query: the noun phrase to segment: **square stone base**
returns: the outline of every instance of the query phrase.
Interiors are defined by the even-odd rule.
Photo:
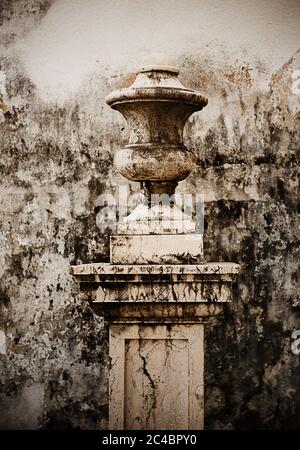
[[[203,429],[204,413],[203,391],[204,389],[203,370],[204,346],[203,342],[204,326],[208,326],[208,321],[223,311],[222,304],[232,301],[232,283],[240,270],[240,266],[233,263],[216,262],[203,264],[86,264],[71,267],[71,272],[80,283],[80,296],[82,301],[88,301],[95,314],[103,315],[109,323],[110,331],[109,347],[111,362],[109,388],[109,429],[178,430],[186,429],[195,430]],[[128,237],[113,238],[113,260],[124,259],[129,262],[133,254],[138,258],[147,257],[143,239],[152,239],[152,236],[137,236],[134,242]],[[168,248],[164,246],[152,246],[149,254],[152,258]],[[162,244],[172,244],[172,239],[179,238],[162,236]],[[196,245],[195,255],[202,250],[202,236]],[[134,249],[129,256],[125,253],[133,242]],[[184,241],[182,236],[181,244],[183,249]],[[154,235],[154,243],[159,238]]]
[[[111,236],[110,241],[110,262],[113,264],[146,264],[150,263],[161,264],[186,264],[199,263],[203,261],[203,234],[175,235],[170,234],[168,235],[127,235]]]

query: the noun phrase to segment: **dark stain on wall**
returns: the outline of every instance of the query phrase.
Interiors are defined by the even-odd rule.
[[[62,106],[43,102],[15,56],[1,56],[0,69],[5,75],[6,97],[0,98],[3,119],[0,125],[1,155],[1,194],[0,228],[1,233],[0,328],[6,335],[6,354],[0,354],[0,405],[7,413],[0,418],[0,428],[41,428],[45,429],[106,428],[108,411],[107,379],[109,362],[107,326],[79,299],[78,288],[68,273],[69,264],[108,261],[108,235],[114,231],[110,227],[100,232],[95,221],[102,208],[97,204],[98,195],[114,192],[119,183],[128,184],[114,172],[113,153],[126,139],[123,120],[105,107],[104,98],[116,81],[98,74],[93,82]],[[186,85],[200,90],[210,99],[215,98],[220,109],[206,119],[206,110],[191,117],[186,129],[186,143],[197,153],[198,169],[183,185],[191,192],[206,192],[205,215],[205,256],[208,261],[233,261],[243,265],[243,271],[234,288],[234,303],[225,306],[223,316],[206,327],[205,340],[205,426],[210,429],[219,428],[300,428],[300,396],[299,357],[291,353],[291,332],[299,327],[299,280],[298,263],[299,235],[297,229],[300,126],[299,101],[291,91],[291,70],[298,67],[299,52],[273,76],[266,90],[262,91],[252,83],[259,66],[224,67],[224,61],[202,61],[200,54],[183,55],[180,64]],[[12,14],[36,14],[39,21],[51,5],[50,1],[12,2],[2,0],[1,23],[6,24]],[[16,37],[7,35],[7,46]],[[130,188],[134,193],[139,188],[133,184]]]

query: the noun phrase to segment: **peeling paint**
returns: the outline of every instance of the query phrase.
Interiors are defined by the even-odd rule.
[[[135,48],[128,63],[123,59],[122,68],[94,65],[79,86],[57,103],[51,92],[44,92],[34,75],[38,69],[39,59],[25,58],[25,38],[32,36],[57,2],[42,0],[7,1],[1,0],[0,95],[0,135],[1,145],[0,174],[0,328],[6,335],[6,354],[0,354],[0,406],[9,413],[0,417],[0,428],[107,428],[108,339],[106,326],[79,298],[77,288],[68,273],[70,264],[108,261],[109,228],[102,235],[96,226],[97,197],[105,191],[111,192],[123,180],[115,172],[112,164],[114,153],[128,138],[124,120],[105,107],[104,98],[126,76],[128,85],[141,55]],[[185,141],[197,156],[197,170],[178,188],[183,192],[202,192],[206,198],[204,248],[207,260],[235,261],[244,265],[243,273],[234,289],[234,300],[205,332],[205,365],[206,429],[268,428],[273,429],[300,428],[299,357],[290,351],[290,337],[293,330],[299,328],[299,238],[297,217],[299,181],[300,99],[291,89],[291,73],[300,68],[300,53],[296,51],[299,19],[297,6],[270,3],[269,7],[277,20],[265,27],[268,10],[263,10],[258,20],[251,19],[262,49],[262,54],[247,53],[239,40],[240,52],[236,53],[230,46],[229,37],[233,32],[229,16],[236,9],[249,20],[247,8],[241,11],[239,2],[221,14],[221,23],[230,23],[224,34],[228,45],[220,45],[202,20],[206,34],[179,47],[175,56],[184,84],[200,91],[210,99],[206,110],[192,117],[185,128]],[[242,38],[243,44],[251,44],[247,29]],[[25,59],[32,62],[32,72],[23,66]],[[214,13],[207,23],[220,25]],[[260,39],[272,29],[269,40]],[[209,6],[203,14],[210,17]],[[139,189],[132,184],[130,190],[134,192]],[[278,46],[272,40],[276,33]]]

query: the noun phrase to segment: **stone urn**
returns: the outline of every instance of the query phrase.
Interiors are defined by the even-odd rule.
[[[168,220],[172,222],[169,227],[170,233],[177,230],[176,221],[185,220],[183,232],[196,231],[173,201],[158,209],[156,196],[169,198],[173,196],[178,182],[186,178],[195,167],[196,159],[194,153],[183,144],[183,130],[186,122],[190,115],[202,109],[207,103],[207,99],[197,92],[185,88],[178,79],[179,70],[171,66],[160,65],[146,67],[137,72],[136,79],[130,87],[114,91],[106,97],[106,103],[123,114],[130,129],[130,137],[128,145],[116,152],[115,159],[115,164],[120,173],[129,180],[141,182],[142,191],[145,195],[144,204],[138,206],[134,213],[125,219],[125,223],[131,223],[131,230],[146,233],[163,233],[168,230],[161,221]],[[157,226],[144,226],[147,220],[152,222],[158,219],[161,223]],[[143,223],[144,227],[138,226],[137,222]],[[118,232],[122,231],[121,225]]]

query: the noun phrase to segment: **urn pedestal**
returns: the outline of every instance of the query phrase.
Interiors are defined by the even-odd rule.
[[[211,317],[222,312],[223,303],[232,301],[232,284],[239,270],[239,265],[231,263],[209,263],[195,265],[143,265],[85,264],[71,267],[71,272],[80,284],[80,296],[83,301],[88,301],[95,313],[105,317],[109,324],[109,349],[111,361],[109,384],[109,429],[170,429],[204,429],[204,327]]]
[[[222,312],[222,304],[232,301],[232,285],[240,269],[240,265],[233,263],[209,263],[204,260],[202,232],[197,231],[194,217],[186,214],[176,203],[174,193],[178,182],[186,178],[195,166],[195,155],[183,144],[183,130],[185,122],[191,114],[202,109],[208,101],[198,93],[184,88],[177,78],[178,70],[168,66],[156,66],[142,69],[137,75],[135,82],[128,88],[115,91],[107,97],[107,103],[123,114],[131,130],[130,143],[116,153],[116,164],[122,175],[131,180],[140,182],[142,191],[141,201],[132,213],[118,222],[118,235],[110,237],[110,263],[86,264],[71,267],[71,273],[79,283],[81,300],[89,303],[94,312],[104,317],[109,324],[109,350],[111,360],[109,382],[109,426],[111,430],[124,429],[163,430],[204,429],[204,327],[209,325],[210,318]]]

